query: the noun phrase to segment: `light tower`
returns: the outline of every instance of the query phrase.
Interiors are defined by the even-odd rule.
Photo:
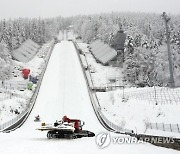
[[[173,88],[175,87],[174,77],[173,74],[173,70],[172,61],[170,47],[170,40],[169,31],[168,24],[170,20],[170,19],[164,11],[162,15],[162,16],[165,22],[166,31],[167,45],[168,57],[169,65],[170,77],[169,84],[170,82],[170,87]]]

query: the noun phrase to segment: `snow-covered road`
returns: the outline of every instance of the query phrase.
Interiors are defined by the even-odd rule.
[[[179,153],[175,151],[163,148],[156,147],[152,145],[148,144],[124,144],[120,145],[116,144],[113,144],[108,147],[104,149],[99,149],[95,142],[95,138],[85,138],[73,140],[60,139],[56,139],[50,140],[46,138],[46,132],[42,132],[35,130],[38,127],[40,127],[40,123],[34,121],[34,116],[38,114],[40,115],[42,122],[51,123],[62,118],[63,115],[66,115],[71,118],[77,118],[82,119],[85,123],[84,129],[87,129],[96,133],[96,134],[105,130],[100,124],[97,119],[92,108],[86,85],[86,84],[76,52],[72,42],[64,41],[56,45],[53,51],[46,71],[44,76],[38,97],[35,105],[33,110],[28,119],[23,126],[15,131],[8,134],[0,133],[0,153],[3,154],[19,153],[20,154],[33,154],[37,153],[40,154],[75,153],[124,153],[128,154],[143,153],[156,153],[160,154],[173,153]],[[116,134],[112,134],[110,135],[117,136]]]

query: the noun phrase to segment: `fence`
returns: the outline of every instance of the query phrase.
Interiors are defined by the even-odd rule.
[[[19,90],[23,90],[27,89],[27,85],[28,81],[0,81],[0,87],[6,90],[9,89],[13,90],[18,89]]]
[[[173,89],[165,87],[156,87],[146,90],[141,90],[137,89],[136,91],[126,91],[126,89],[125,88],[124,93],[125,97],[137,99],[143,100],[147,100],[150,102],[148,103],[157,104],[165,105],[167,104],[176,105],[180,104],[180,88],[175,88]]]
[[[158,130],[171,132],[180,133],[180,128],[179,124],[171,124],[157,123],[146,123],[146,129],[153,129]]]
[[[25,121],[27,117],[30,113],[31,112],[34,105],[36,99],[39,92],[40,86],[41,86],[41,82],[43,78],[45,71],[47,67],[47,65],[51,55],[53,47],[54,47],[54,41],[52,41],[51,48],[49,50],[48,54],[46,55],[44,68],[43,69],[40,75],[38,83],[34,93],[33,94],[30,100],[29,99],[29,103],[26,107],[25,110],[16,117],[0,125],[0,132],[4,132],[2,131],[9,129],[7,130],[12,129],[12,130],[14,129],[20,125],[22,125]]]

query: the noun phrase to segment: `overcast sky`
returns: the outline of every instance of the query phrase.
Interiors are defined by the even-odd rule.
[[[86,14],[103,13],[110,12],[115,11],[113,12],[119,11],[119,12],[123,11],[140,12],[150,12],[161,13],[164,11],[168,12],[166,13],[176,14],[180,14],[180,0],[0,0],[0,19],[14,18],[21,17],[54,17],[59,16],[59,15],[64,17],[76,15],[81,14]]]

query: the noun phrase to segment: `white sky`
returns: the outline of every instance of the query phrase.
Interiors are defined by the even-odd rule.
[[[6,18],[29,17],[48,17],[65,16],[63,17],[70,16],[80,14],[87,14],[102,13],[116,11],[122,12],[120,11],[143,12],[150,12],[161,13],[165,11],[168,13],[175,14],[180,14],[180,0],[0,0],[0,19]]]

